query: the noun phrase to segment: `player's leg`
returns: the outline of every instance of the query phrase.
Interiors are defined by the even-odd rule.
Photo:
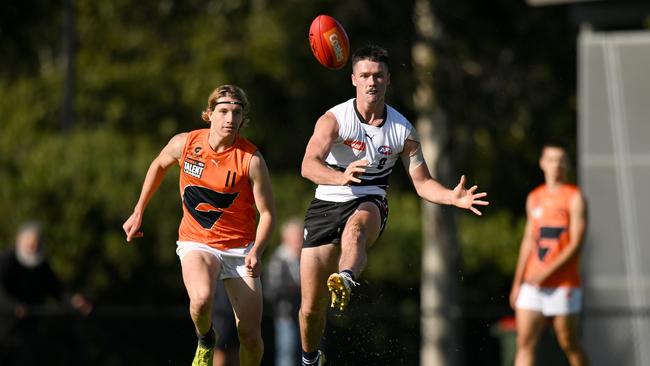
[[[222,279],[216,283],[215,298],[213,306],[213,327],[217,335],[217,342],[216,342],[212,366],[235,366],[239,365],[239,342],[234,314]]]
[[[516,308],[517,348],[515,359],[515,366],[530,366],[535,364],[535,350],[540,337],[543,330],[545,319],[544,315],[539,311],[520,308]]]
[[[247,366],[255,366],[260,365],[263,356],[264,346],[261,334],[261,324],[263,303],[262,298],[262,287],[260,278],[246,277],[237,277],[224,279],[224,284],[234,311],[240,343],[240,365]]]
[[[303,365],[310,365],[312,361],[317,362],[318,356],[318,349],[326,324],[327,307],[329,302],[328,290],[326,284],[326,280],[329,274],[338,269],[337,265],[340,254],[340,246],[332,244],[326,244],[314,247],[303,248],[301,255],[300,273],[301,285],[301,306],[299,312],[300,333],[303,356]]]
[[[586,357],[580,346],[578,338],[578,331],[579,315],[582,305],[582,289],[573,287],[558,287],[556,288],[547,288],[547,294],[545,297],[544,313],[555,318],[553,320],[553,325],[559,345],[563,350],[570,364],[574,365],[586,365]]]
[[[339,261],[338,272],[331,274],[328,278],[327,285],[330,292],[331,302],[331,306],[343,311],[349,302],[351,295],[353,286],[357,285],[356,277],[360,275],[367,262],[367,251],[374,243],[377,239],[381,231],[382,218],[379,207],[373,201],[367,201],[359,204],[355,211],[351,214],[346,223],[341,238],[341,257]]]
[[[181,258],[181,263],[183,279],[190,300],[189,311],[199,340],[194,360],[192,365],[200,365],[211,366],[213,351],[216,340],[215,334],[212,328],[212,305],[215,285],[220,269],[220,263],[217,257],[205,251],[197,250],[191,250],[184,253]]]
[[[559,315],[554,317],[553,324],[559,345],[563,350],[569,362],[572,366],[582,366],[587,364],[586,358],[578,339],[578,332],[579,314],[569,314],[567,315]]]
[[[339,271],[348,270],[352,271],[356,277],[361,274],[367,262],[367,249],[372,246],[377,239],[379,235],[381,227],[381,217],[379,209],[376,204],[369,202],[364,202],[359,205],[357,209],[349,218],[342,233],[341,242],[341,257],[339,261]]]
[[[239,346],[226,349],[219,349],[218,346],[215,350],[212,366],[236,366],[240,365],[239,360]]]

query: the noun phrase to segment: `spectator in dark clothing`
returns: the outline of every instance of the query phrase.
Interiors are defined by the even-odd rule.
[[[0,348],[12,348],[10,341],[15,341],[22,336],[16,333],[16,328],[20,321],[28,317],[34,311],[45,305],[50,301],[60,304],[68,304],[83,314],[89,314],[93,305],[80,294],[75,294],[70,297],[67,296],[60,281],[53,271],[43,253],[42,238],[40,226],[34,222],[28,222],[20,227],[16,238],[15,247],[7,250],[0,254]]]
[[[268,266],[266,277],[266,287],[264,293],[268,301],[272,304],[274,317],[276,366],[295,366],[300,358],[300,344],[298,322],[298,312],[300,305],[300,256],[303,240],[303,220],[293,218],[284,223],[281,234],[282,243],[274,252]]]
[[[213,307],[213,327],[217,335],[214,355],[213,360],[213,366],[235,366],[239,365],[239,342],[235,319],[232,306],[227,295],[223,280],[216,281],[215,296]]]

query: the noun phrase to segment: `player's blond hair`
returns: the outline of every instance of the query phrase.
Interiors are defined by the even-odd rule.
[[[224,97],[229,97],[237,100],[242,103],[243,114],[242,127],[248,125],[249,121],[249,116],[248,116],[250,105],[247,95],[241,88],[234,85],[229,85],[222,85],[213,90],[208,98],[207,107],[202,113],[202,119],[208,123],[210,123],[209,112],[214,111],[218,99]]]

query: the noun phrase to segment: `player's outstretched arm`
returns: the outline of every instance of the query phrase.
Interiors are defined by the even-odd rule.
[[[347,185],[351,183],[359,183],[361,180],[357,177],[364,172],[368,162],[365,160],[359,160],[350,164],[344,172],[340,172],[330,168],[325,164],[325,160],[330,151],[332,145],[338,136],[338,122],[332,113],[328,112],[319,118],[315,126],[314,131],[307,145],[302,164],[301,173],[303,177],[310,180],[316,184],[333,185]]]
[[[150,200],[160,185],[169,167],[176,163],[180,157],[187,137],[187,133],[183,133],[173,136],[168,143],[150,165],[144,181],[139,199],[132,214],[122,225],[129,243],[133,238],[138,238],[144,235],[140,229],[142,222],[142,216]]]
[[[490,203],[481,199],[487,196],[486,192],[475,193],[478,187],[475,185],[468,189],[465,188],[465,175],[461,176],[459,184],[452,190],[448,189],[432,178],[427,165],[424,159],[419,142],[411,140],[407,140],[402,154],[402,159],[409,176],[410,177],[419,196],[432,203],[452,205],[461,208],[467,209],[478,215],[483,214],[474,205],[485,206]]]
[[[259,277],[261,274],[261,257],[271,235],[275,218],[275,208],[270,180],[268,168],[260,152],[256,152],[251,161],[249,171],[253,192],[256,207],[259,213],[259,218],[254,245],[245,259],[245,263],[248,275],[252,277]]]

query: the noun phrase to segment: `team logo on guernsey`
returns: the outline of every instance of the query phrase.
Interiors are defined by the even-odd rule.
[[[366,150],[366,146],[365,142],[356,140],[345,140],[343,143],[348,146],[355,150],[362,151]]]
[[[380,154],[388,156],[388,155],[392,155],[392,150],[390,146],[389,146],[383,145],[385,146],[379,146],[377,150]]]
[[[189,175],[197,178],[201,178],[205,165],[203,162],[197,161],[191,159],[187,159],[184,161],[183,168],[184,172]]]

